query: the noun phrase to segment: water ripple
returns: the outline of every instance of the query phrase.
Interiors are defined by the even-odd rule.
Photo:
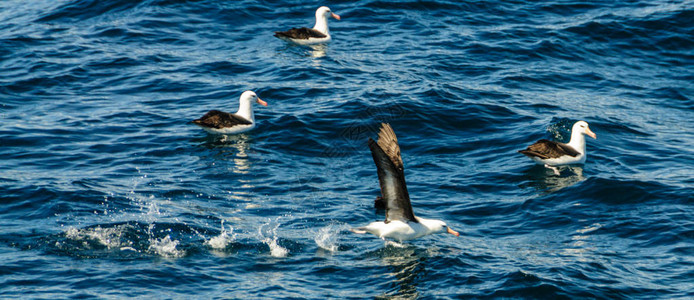
[[[68,1],[0,2],[0,189],[2,297],[122,297],[295,298],[692,298],[693,180],[691,111],[694,106],[692,8],[688,2],[649,1],[597,3],[554,1],[545,2],[363,1],[329,5],[343,20],[330,20],[332,43],[314,47],[293,46],[272,37],[273,31],[312,25],[314,5],[290,1],[274,3],[164,0],[124,1],[72,0]],[[347,230],[384,217],[371,206],[380,189],[366,140],[376,136],[380,122],[390,122],[398,135],[411,197],[417,216],[445,219],[462,237],[432,236],[401,246]],[[539,138],[567,141],[571,125],[578,120],[588,121],[599,139],[588,140],[586,165],[562,167],[558,176],[516,152]],[[234,111],[243,90],[254,90],[271,105],[256,109],[257,129],[233,137],[211,137],[189,122],[211,109]]]

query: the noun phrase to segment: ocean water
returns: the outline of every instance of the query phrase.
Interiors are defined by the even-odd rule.
[[[307,3],[303,1],[61,0],[0,1],[0,298],[310,298],[527,298],[694,299],[694,1],[386,1],[368,0]],[[376,170],[366,143],[382,122],[389,122],[398,134],[415,215],[444,220],[462,235],[433,235],[398,246],[348,230],[384,217],[371,206],[379,191]],[[562,168],[559,177],[516,152],[540,138],[567,140],[572,122],[585,119],[599,138],[587,140],[587,164]],[[256,108],[257,128],[243,135],[212,137],[189,122],[211,109],[235,111],[242,91],[253,90],[270,105]],[[329,22],[334,41],[317,47],[292,46],[273,37],[273,31],[312,25],[314,10],[324,4],[343,17]]]

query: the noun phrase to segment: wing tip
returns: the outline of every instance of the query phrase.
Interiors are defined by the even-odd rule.
[[[534,156],[532,152],[527,149],[523,149],[525,150],[518,150],[517,152],[522,154],[528,157],[532,157]]]
[[[388,135],[392,134],[394,137],[395,135],[394,131],[392,127],[389,123],[381,123],[379,134],[379,138],[384,135]]]
[[[401,156],[399,143],[396,135],[392,127],[389,123],[381,123],[380,132],[379,130],[377,144],[384,152],[397,168],[404,169],[404,164]]]

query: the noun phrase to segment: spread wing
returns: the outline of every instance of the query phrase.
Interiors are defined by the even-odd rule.
[[[309,28],[303,27],[301,28],[293,28],[289,30],[285,31],[281,31],[275,32],[275,37],[282,38],[299,39],[320,38],[324,38],[328,36],[316,30]]]
[[[191,121],[195,124],[205,127],[216,128],[216,129],[232,127],[238,125],[248,125],[252,124],[252,122],[240,116],[233,114],[224,112],[217,110],[211,110],[202,117],[198,119]]]
[[[523,154],[530,157],[538,157],[542,159],[558,158],[566,155],[574,157],[580,154],[580,153],[570,146],[566,144],[551,141],[544,139],[542,139],[527,147],[527,149],[518,151]]]
[[[418,222],[414,216],[404,176],[404,170],[399,147],[394,131],[389,124],[384,123],[380,130],[377,142],[370,138],[368,142],[377,170],[382,196],[386,211],[386,223],[394,220]]]

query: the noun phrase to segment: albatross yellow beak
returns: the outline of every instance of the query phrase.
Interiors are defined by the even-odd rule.
[[[264,101],[258,97],[256,102],[259,104],[263,105],[264,106],[268,106],[267,102]]]
[[[447,232],[454,235],[458,237],[460,234],[457,232],[453,230],[449,227],[447,227]]]
[[[586,134],[594,139],[597,139],[596,134],[590,130],[591,129],[587,127],[585,131]]]
[[[331,17],[337,19],[337,20],[341,20],[341,17],[338,15],[334,13],[331,13]]]

